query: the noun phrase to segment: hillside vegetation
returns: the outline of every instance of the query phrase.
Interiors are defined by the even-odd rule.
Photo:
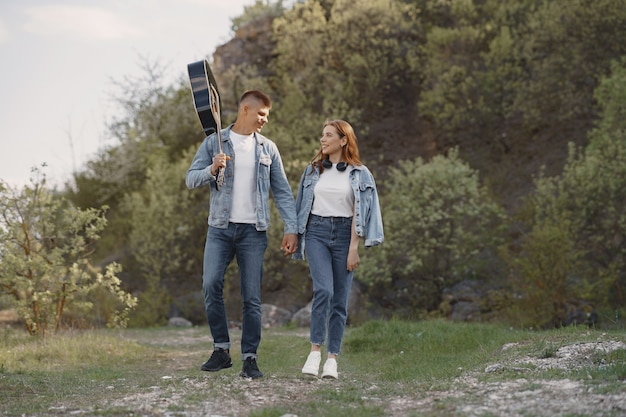
[[[350,312],[354,323],[376,318],[449,317],[457,306],[447,295],[460,282],[478,283],[482,288],[474,320],[501,321],[520,327],[556,327],[576,322],[607,326],[619,325],[626,300],[626,109],[626,0],[306,0],[284,8],[282,1],[258,1],[233,20],[234,38],[214,51],[211,64],[221,92],[224,124],[232,122],[240,93],[251,88],[267,91],[274,101],[269,123],[263,133],[278,143],[293,190],[305,166],[315,154],[324,119],[342,118],[355,126],[363,161],[374,172],[380,192],[386,241],[380,248],[363,251],[355,285],[359,309]],[[121,115],[108,126],[113,143],[85,166],[63,192],[63,196],[82,209],[106,207],[108,224],[96,246],[95,259],[102,263],[115,261],[124,268],[118,275],[127,290],[138,296],[138,305],[129,318],[132,326],[159,324],[175,313],[204,324],[200,284],[209,190],[186,190],[184,174],[203,137],[183,70],[180,83],[162,85],[163,68],[157,63],[145,63],[145,78],[121,81],[117,95]],[[278,249],[283,230],[274,206],[265,265],[263,301],[295,312],[310,301],[311,286],[306,263],[284,259]],[[229,315],[235,321],[240,315],[237,269],[233,266],[227,273],[226,290]]]

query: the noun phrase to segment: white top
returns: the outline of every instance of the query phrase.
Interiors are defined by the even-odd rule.
[[[234,153],[234,166],[233,189],[232,203],[229,221],[235,223],[241,223],[256,224],[256,181],[255,142],[253,134],[245,136],[236,133],[230,130],[230,139],[233,145]]]
[[[326,168],[315,186],[313,203],[311,211],[312,214],[324,217],[353,217],[354,196],[349,179],[349,168],[342,172],[338,171],[334,163],[332,168]]]

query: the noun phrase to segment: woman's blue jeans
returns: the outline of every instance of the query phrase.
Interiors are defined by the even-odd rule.
[[[243,307],[241,351],[243,360],[249,357],[257,358],[257,349],[260,343],[261,335],[261,287],[264,253],[267,246],[267,237],[266,232],[258,232],[253,224],[229,223],[227,230],[209,226],[205,245],[203,271],[203,289],[207,319],[214,341],[214,348],[230,349],[229,327],[223,298],[224,278],[226,270],[231,261],[236,257],[240,275],[240,284]]]
[[[327,353],[339,355],[347,318],[348,300],[354,273],[347,270],[347,259],[351,236],[352,224],[352,218],[336,217],[322,217],[310,214],[305,235],[305,249],[313,284],[313,295],[310,334],[310,343],[323,346],[327,335]]]

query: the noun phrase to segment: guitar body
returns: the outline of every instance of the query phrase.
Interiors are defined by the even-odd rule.
[[[211,111],[210,92],[211,85],[217,91],[217,85],[207,60],[203,60],[188,64],[188,71],[191,87],[195,108],[206,136],[216,132],[218,124]],[[221,120],[219,124],[221,127]]]

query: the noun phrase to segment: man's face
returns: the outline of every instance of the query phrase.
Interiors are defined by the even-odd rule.
[[[252,102],[244,107],[244,120],[246,128],[250,133],[255,132],[261,133],[260,132],[266,123],[268,123],[270,108],[265,106],[260,102]]]

